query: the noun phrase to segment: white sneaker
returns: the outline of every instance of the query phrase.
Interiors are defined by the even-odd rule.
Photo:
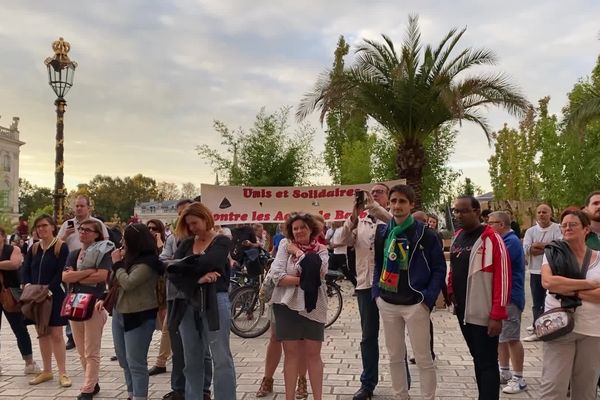
[[[512,373],[509,371],[500,370],[500,384],[507,384],[512,378]]]
[[[522,341],[527,342],[533,342],[541,340],[536,336],[538,335],[533,334],[529,336],[523,338]]]
[[[503,388],[502,392],[508,394],[516,394],[524,391],[527,390],[527,384],[523,378],[520,378],[512,377],[508,382],[507,386]]]
[[[29,364],[25,366],[24,371],[25,374],[38,374],[42,371],[41,370],[38,365],[34,362],[31,364]]]
[[[528,326],[526,329],[526,330],[530,335],[534,333],[534,327],[532,326]]]

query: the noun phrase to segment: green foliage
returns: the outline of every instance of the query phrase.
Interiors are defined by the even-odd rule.
[[[109,219],[115,214],[123,221],[127,221],[134,211],[134,207],[136,203],[158,199],[159,194],[156,182],[154,179],[138,174],[132,177],[126,177],[122,179],[119,177],[114,178],[107,176],[97,175],[89,182],[88,187],[90,196],[93,201],[96,214]]]
[[[31,214],[35,211],[48,205],[52,206],[53,202],[52,191],[50,188],[40,187],[33,185],[25,179],[19,177],[19,211],[22,216],[26,218],[29,218]]]
[[[157,184],[158,197],[157,199],[161,201],[168,200],[177,200],[181,198],[181,193],[176,183],[162,181]]]
[[[28,225],[31,230],[34,226],[34,222],[37,217],[43,214],[53,216],[53,213],[54,209],[52,204],[50,204],[35,210],[31,213],[28,219]]]
[[[289,108],[285,107],[273,114],[266,114],[264,108],[259,112],[253,126],[248,133],[241,129],[232,132],[224,123],[215,120],[214,127],[221,134],[228,156],[222,156],[220,152],[206,145],[196,146],[198,153],[212,165],[216,172],[220,172],[228,178],[228,184],[233,185],[268,186],[292,186],[305,184],[314,170],[315,160],[312,145],[314,131],[308,124],[300,125],[295,132],[291,132],[288,124]]]
[[[0,213],[0,226],[5,232],[7,236],[11,235],[16,229],[16,228],[18,224],[9,214],[5,213]]]
[[[417,206],[421,206],[424,167],[428,156],[424,147],[427,139],[444,124],[465,120],[478,124],[489,139],[491,133],[482,111],[483,106],[500,106],[514,114],[521,114],[528,106],[528,102],[510,82],[503,74],[474,73],[465,75],[479,65],[492,65],[496,63],[496,57],[491,50],[467,48],[459,51],[456,47],[466,30],[451,29],[436,47],[422,45],[417,16],[410,16],[406,37],[398,50],[389,37],[383,35],[383,43],[365,39],[357,48],[354,64],[342,73],[330,73],[321,75],[312,91],[302,99],[297,115],[300,120],[316,109],[320,110],[322,122],[330,111],[341,109],[357,110],[378,122],[395,139],[396,149],[395,165],[398,177],[403,178],[414,188],[417,195]]]
[[[372,176],[370,164],[373,145],[376,141],[374,134],[364,140],[357,139],[343,144],[340,160],[340,182],[345,185],[350,184],[371,182]]]
[[[449,124],[445,124],[427,138],[424,144],[425,151],[428,156],[423,170],[422,209],[430,209],[437,208],[443,204],[445,199],[454,195],[457,189],[452,184],[458,180],[460,172],[454,170],[448,165],[450,157],[454,150],[457,132]],[[379,129],[377,138],[373,146],[371,163],[373,180],[378,181],[392,180],[397,178],[395,160],[396,162],[396,147],[394,138],[386,131]]]

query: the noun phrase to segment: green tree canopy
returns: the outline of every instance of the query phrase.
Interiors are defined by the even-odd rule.
[[[215,121],[214,126],[223,139],[222,144],[226,147],[227,157],[222,156],[220,151],[205,145],[196,146],[200,156],[211,164],[217,173],[227,177],[228,185],[274,186],[292,186],[306,184],[310,175],[314,172],[315,159],[312,144],[314,130],[307,124],[300,125],[296,131],[290,131],[288,121],[290,107],[285,107],[272,114],[267,114],[264,109],[259,112],[253,125],[247,132],[242,129],[235,131],[230,130],[223,122]]]
[[[53,204],[52,189],[45,187],[39,187],[30,183],[30,182],[23,178],[19,178],[19,211],[24,218],[29,218],[33,212],[37,210]]]
[[[528,103],[506,76],[496,73],[472,72],[473,68],[482,65],[495,65],[496,57],[491,50],[467,48],[459,51],[456,47],[466,30],[451,29],[436,47],[427,45],[423,49],[417,16],[410,16],[406,37],[398,50],[390,38],[383,34],[383,42],[364,39],[357,49],[353,65],[340,75],[326,73],[319,78],[313,90],[303,98],[297,112],[297,118],[302,119],[316,109],[320,110],[322,123],[330,111],[348,107],[372,118],[391,133],[396,148],[395,163],[398,177],[403,178],[415,189],[417,196],[417,207],[421,205],[424,169],[428,155],[425,150],[425,141],[445,123],[465,120],[478,124],[489,139],[491,132],[483,113],[483,106],[500,106],[514,114],[521,114],[527,109]]]

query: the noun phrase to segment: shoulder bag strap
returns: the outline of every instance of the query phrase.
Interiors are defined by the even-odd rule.
[[[583,279],[587,278],[586,277],[590,262],[591,259],[592,251],[590,248],[586,248],[586,252],[584,257],[581,271]]]

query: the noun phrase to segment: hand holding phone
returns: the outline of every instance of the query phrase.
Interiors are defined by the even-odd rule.
[[[364,207],[365,201],[365,193],[363,190],[359,189],[355,189],[355,204],[356,208],[361,209],[365,208]]]

